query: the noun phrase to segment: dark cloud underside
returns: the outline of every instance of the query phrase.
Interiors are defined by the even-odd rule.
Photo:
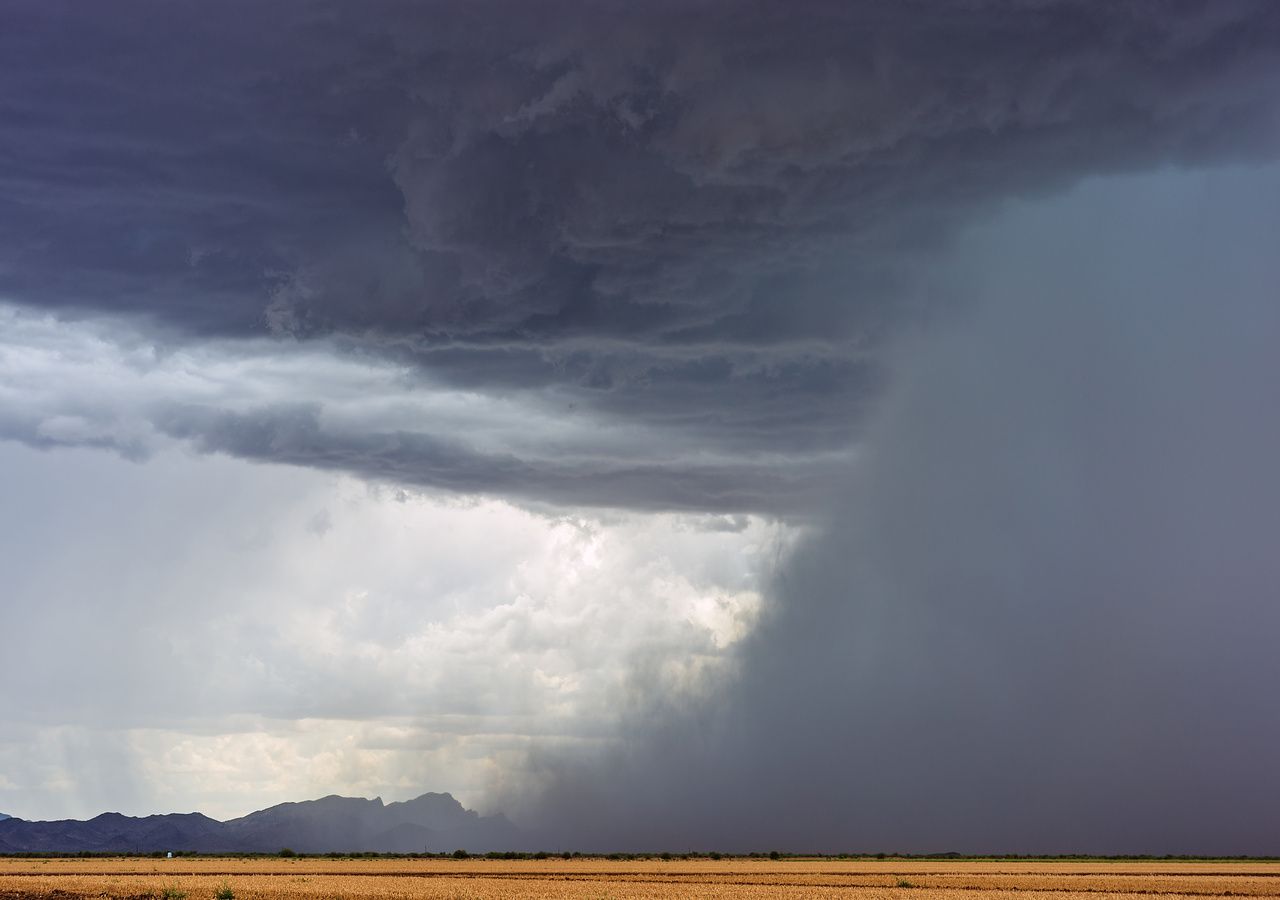
[[[9,300],[65,312],[133,313],[178,342],[206,336],[335,336],[417,368],[436,382],[487,392],[554,393],[568,406],[653,427],[655,461],[667,436],[690,438],[736,460],[752,491],[685,483],[673,464],[566,492],[553,471],[534,473],[549,500],[669,506],[785,509],[794,485],[760,474],[768,453],[839,454],[853,441],[860,412],[880,384],[876,354],[896,323],[957,302],[917,279],[917,263],[965,217],[1003,197],[1060,188],[1084,173],[1268,156],[1277,148],[1276,95],[1280,16],[1266,0],[1159,4],[1063,2],[884,3],[537,3],[9,4],[4,11],[0,215],[0,289]],[[311,457],[374,476],[398,473],[420,483],[505,490],[510,463],[471,455],[456,478],[434,452],[448,436],[428,434],[392,468],[339,434]],[[235,452],[222,418],[204,443]]]

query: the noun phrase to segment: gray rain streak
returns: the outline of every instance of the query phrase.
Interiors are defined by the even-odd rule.
[[[833,489],[819,529],[778,572],[766,617],[736,652],[737,675],[692,702],[659,678],[637,682],[622,749],[598,759],[549,757],[536,762],[551,786],[532,808],[569,845],[858,851],[1275,854],[1280,830],[1280,717],[1275,714],[1280,618],[1280,487],[1272,461],[1280,455],[1280,419],[1274,411],[1279,339],[1280,168],[1211,180],[1165,175],[1094,183],[1037,213],[1024,210],[965,240],[945,272],[959,282],[985,271],[982,300],[972,315],[902,345],[894,355],[892,386],[868,426],[861,459]]]
[[[1276,235],[1274,217],[1246,235],[1253,282],[1196,281],[1240,262],[1226,246],[1197,270],[1185,252],[1215,239],[1201,230],[1134,247],[1100,186],[1064,202],[1108,211],[1108,227],[1015,220],[987,246],[952,246],[963,227],[1013,199],[1046,198],[1089,176],[1273,160],[1280,149],[1280,8],[1269,0],[868,2],[192,3],[8,3],[0,16],[0,289],[7,300],[69,316],[129,315],[168,343],[274,335],[282,348],[317,339],[408,367],[427,383],[525,398],[643,427],[648,437],[624,459],[481,452],[460,435],[393,427],[372,434],[329,426],[314,398],[242,410],[174,403],[153,414],[154,428],[206,450],[429,486],[568,504],[799,514],[821,526],[783,568],[761,626],[740,648],[737,675],[706,699],[683,703],[642,682],[617,755],[533,760],[547,791],[524,798],[526,815],[561,840],[653,846],[1277,852],[1277,732],[1268,690],[1279,679],[1265,640],[1276,633],[1276,482],[1267,465],[1280,448],[1265,388],[1280,380],[1260,335],[1275,335],[1274,273],[1255,257]],[[1029,272],[1024,282],[984,286],[954,258]],[[1064,259],[1018,240],[1023,229],[1089,252]],[[1232,202],[1259,203],[1236,185]],[[1226,210],[1222,233],[1243,228]],[[898,340],[923,323],[928,337]]]

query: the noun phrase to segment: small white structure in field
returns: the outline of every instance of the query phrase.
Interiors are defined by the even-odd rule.
[[[173,855],[172,851],[168,851],[170,852],[167,852],[166,857],[168,859],[172,859]]]

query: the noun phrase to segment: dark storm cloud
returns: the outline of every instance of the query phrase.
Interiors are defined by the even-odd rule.
[[[155,417],[159,428],[169,436],[192,440],[199,450],[225,453],[246,459],[336,470],[357,471],[370,478],[399,484],[441,488],[466,493],[494,493],[535,502],[552,497],[561,503],[591,505],[603,498],[624,498],[635,509],[737,510],[770,507],[795,514],[808,510],[824,494],[825,485],[842,467],[831,461],[791,467],[733,460],[718,463],[697,459],[662,459],[655,447],[651,461],[618,454],[613,458],[522,458],[514,454],[485,452],[470,445],[466,435],[444,438],[404,431],[357,430],[325,427],[319,406],[290,404],[237,413],[198,407],[169,407]]]
[[[746,389],[771,390],[774,398],[735,406],[725,364],[688,357],[682,363],[682,380],[649,378],[648,395],[637,383],[618,390],[616,408],[608,418],[582,407],[552,384],[511,396],[481,392],[476,384],[439,382],[427,370],[325,341],[280,344],[271,339],[206,341],[183,347],[164,346],[116,321],[97,319],[71,323],[9,307],[0,307],[0,435],[36,448],[98,448],[141,462],[181,441],[200,451],[325,470],[355,471],[375,480],[469,493],[497,493],[531,503],[594,504],[610,502],[635,508],[733,512],[750,508],[800,514],[825,492],[825,483],[849,461],[841,433],[803,418],[804,403],[860,375],[856,366],[805,380],[790,378],[787,358],[737,378]],[[663,416],[642,414],[664,398],[696,393],[710,405],[727,404],[710,423],[695,421],[677,407]],[[811,435],[804,448],[795,447],[795,435],[776,435],[765,418],[769,415]],[[640,404],[642,413],[630,416],[628,406]]]
[[[161,3],[9,3],[1,35],[0,290],[13,301],[63,310],[138,314],[176,340],[268,333],[305,338],[332,334],[420,367],[435,381],[487,392],[559,391],[575,407],[752,455],[847,448],[876,385],[874,354],[898,321],[952,302],[919,286],[914,264],[972,212],[1004,196],[1061,187],[1085,172],[1271,154],[1277,146],[1275,106],[1280,17],[1266,0],[1159,4],[1078,2],[778,3]],[[636,478],[634,488],[549,492],[548,499],[627,505],[686,491],[679,482]],[[420,483],[482,485],[482,474],[444,472],[431,440],[416,474],[408,457],[394,467]],[[388,467],[346,446],[315,454],[370,475]],[[729,490],[759,508],[781,508],[777,491]],[[494,458],[493,487],[502,490],[513,467]],[[714,480],[692,496],[724,493]]]

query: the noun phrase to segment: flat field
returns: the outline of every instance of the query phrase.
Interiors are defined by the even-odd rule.
[[[370,898],[580,898],[584,900],[684,897],[713,898],[815,897],[866,900],[1021,900],[1015,894],[1028,894],[1027,900],[1140,900],[1218,897],[1280,897],[1280,862],[1024,861],[846,860],[826,859],[711,859],[619,861],[584,857],[568,860],[298,859],[177,858],[173,859],[0,859],[0,900],[173,897],[183,894],[190,900],[208,900],[228,888],[236,900]]]

